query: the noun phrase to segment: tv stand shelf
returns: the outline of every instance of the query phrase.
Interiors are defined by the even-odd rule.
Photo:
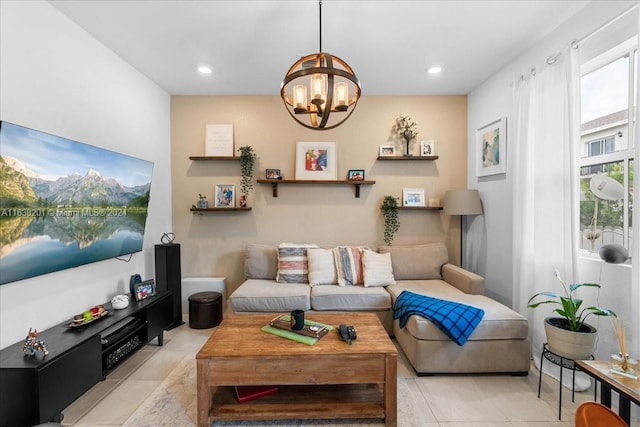
[[[40,351],[33,356],[25,356],[22,350],[23,342],[18,342],[0,351],[0,425],[4,427],[32,425],[61,420],[61,411],[101,380],[105,379],[105,375],[119,363],[157,336],[159,345],[163,345],[163,332],[171,324],[173,296],[171,292],[163,292],[154,297],[139,302],[131,301],[127,309],[113,310],[110,303],[103,304],[110,314],[96,322],[81,327],[69,328],[72,319],[41,332],[40,338],[45,344],[50,353],[44,357]],[[105,347],[101,342],[101,332],[129,317],[136,319],[135,326]],[[114,356],[113,349],[122,348],[121,352]]]

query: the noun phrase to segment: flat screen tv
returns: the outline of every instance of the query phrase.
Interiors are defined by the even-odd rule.
[[[153,163],[140,159],[24,127],[0,120],[0,285],[141,251],[142,247],[150,193]]]

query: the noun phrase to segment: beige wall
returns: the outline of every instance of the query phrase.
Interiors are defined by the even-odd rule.
[[[467,130],[467,96],[371,96],[362,98],[350,119],[336,129],[325,131],[314,131],[300,126],[287,113],[280,98],[275,96],[172,96],[171,105],[172,190],[173,230],[181,246],[182,276],[226,276],[229,294],[243,281],[242,263],[244,246],[250,242],[276,244],[282,242],[332,244],[363,244],[375,247],[382,245],[383,223],[379,207],[385,194],[401,197],[403,188],[424,188],[426,198],[443,198],[446,190],[466,188]],[[191,214],[189,208],[196,203],[199,193],[205,194],[212,205],[215,183],[240,183],[240,162],[222,161],[190,161],[189,156],[204,155],[205,124],[233,122],[235,147],[252,145],[258,156],[255,178],[263,178],[266,167],[280,169],[287,180],[295,177],[295,141],[317,142],[334,141],[337,149],[338,179],[345,179],[348,169],[365,169],[365,179],[377,181],[375,185],[361,187],[361,198],[355,198],[353,186],[279,185],[279,197],[273,198],[270,184],[255,184],[249,198],[250,212],[207,213],[201,216]],[[399,211],[401,226],[394,240],[395,245],[446,240],[452,261],[459,263],[460,228],[458,219],[446,217],[439,211]],[[434,139],[438,161],[376,161],[379,145],[392,143],[392,126],[400,113],[408,114],[418,124],[419,140]],[[418,155],[419,143],[412,151]]]

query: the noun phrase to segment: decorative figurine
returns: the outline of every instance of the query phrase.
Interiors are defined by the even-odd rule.
[[[37,351],[41,351],[44,356],[48,355],[48,351],[44,342],[37,337],[41,334],[35,329],[30,329],[28,335],[25,339],[23,347],[23,351],[26,355],[30,356],[34,356]]]
[[[246,208],[247,206],[247,199],[245,195],[242,195],[240,199],[240,207],[242,208]]]

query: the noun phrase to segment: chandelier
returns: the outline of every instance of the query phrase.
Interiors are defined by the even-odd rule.
[[[344,60],[322,51],[322,1],[319,5],[320,26],[320,37],[319,52],[302,57],[291,66],[281,84],[281,96],[290,115],[303,126],[315,130],[326,130],[334,128],[346,121],[353,112],[361,93],[360,83],[352,69]]]

